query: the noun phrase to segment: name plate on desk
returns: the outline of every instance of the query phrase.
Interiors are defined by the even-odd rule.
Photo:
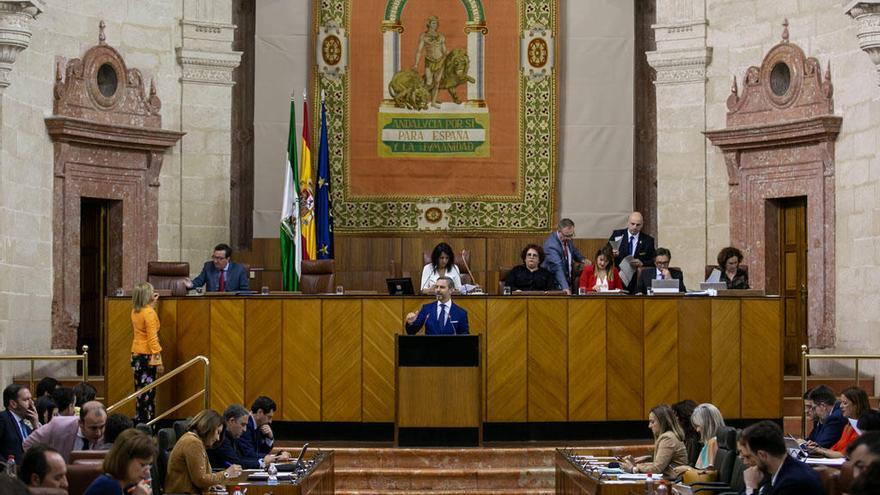
[[[457,335],[439,336],[435,335],[423,336],[411,336],[399,335],[398,340],[398,367],[467,367],[480,366],[479,335]]]

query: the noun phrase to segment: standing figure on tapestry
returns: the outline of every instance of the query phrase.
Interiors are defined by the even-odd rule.
[[[421,34],[419,38],[413,70],[417,70],[423,54],[425,59],[424,81],[431,94],[431,106],[439,109],[438,93],[443,72],[445,57],[447,53],[445,36],[438,32],[439,22],[438,17],[431,15],[426,22],[426,31]]]

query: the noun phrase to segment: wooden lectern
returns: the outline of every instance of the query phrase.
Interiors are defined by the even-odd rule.
[[[395,439],[398,446],[479,446],[482,437],[481,400],[480,335],[418,336],[398,335],[396,343],[396,406]]]

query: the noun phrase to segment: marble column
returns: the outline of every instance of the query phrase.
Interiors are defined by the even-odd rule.
[[[217,243],[229,243],[230,222],[231,118],[233,72],[239,65],[242,53],[231,49],[236,26],[231,24],[232,0],[185,0],[182,26],[182,46],[177,49],[178,61],[182,68],[181,85],[181,130],[186,133],[181,142],[180,197],[180,259],[190,263],[191,271],[196,272]]]
[[[672,265],[682,267],[687,287],[697,286],[703,277],[704,265],[712,256],[707,251],[707,174],[706,141],[702,133],[706,128],[706,67],[711,62],[712,49],[706,45],[705,0],[657,0],[657,22],[654,26],[657,50],[646,54],[648,62],[656,71],[657,141],[657,221],[658,245],[672,250]]]

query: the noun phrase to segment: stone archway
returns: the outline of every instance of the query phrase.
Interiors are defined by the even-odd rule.
[[[766,217],[768,201],[801,196],[807,199],[807,222],[809,255],[807,267],[808,311],[807,333],[810,347],[829,347],[834,343],[835,245],[835,226],[834,143],[841,127],[842,117],[834,115],[830,66],[823,75],[817,58],[806,56],[801,48],[789,42],[787,20],[781,41],[767,53],[760,67],[752,66],[746,72],[741,96],[734,77],[732,93],[728,99],[727,129],[706,132],[706,136],[723,151],[729,177],[730,217],[730,243],[742,248],[748,261],[752,286],[763,289],[775,265],[766,245],[768,221]]]
[[[71,349],[75,347],[79,322],[80,294],[80,208],[82,197],[116,202],[116,217],[110,221],[110,236],[117,241],[118,250],[110,255],[118,258],[122,268],[112,281],[114,287],[129,287],[146,278],[147,261],[157,259],[159,177],[165,152],[182,137],[183,133],[161,129],[160,102],[153,82],[147,94],[144,78],[139,69],[128,69],[120,53],[105,42],[103,20],[100,27],[99,43],[86,51],[84,57],[57,64],[53,115],[44,120],[54,145],[53,265],[54,277],[52,312],[52,348]]]

